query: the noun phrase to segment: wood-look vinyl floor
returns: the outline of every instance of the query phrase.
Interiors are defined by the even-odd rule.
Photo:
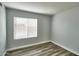
[[[76,55],[58,46],[50,42],[45,43],[41,44],[28,47],[15,50],[11,51],[7,51],[6,56],[76,56]]]

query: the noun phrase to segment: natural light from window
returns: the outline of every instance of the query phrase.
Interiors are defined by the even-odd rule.
[[[14,18],[14,39],[22,39],[26,38],[37,37],[37,19],[27,18],[15,17]]]

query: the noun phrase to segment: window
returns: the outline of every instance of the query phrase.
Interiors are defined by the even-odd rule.
[[[20,39],[24,38],[37,37],[37,19],[26,18],[14,17],[14,39]]]

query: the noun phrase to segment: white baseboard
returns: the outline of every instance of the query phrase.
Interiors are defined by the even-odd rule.
[[[79,53],[74,51],[73,50],[66,47],[53,41],[50,41],[53,43],[69,51],[79,56]]]
[[[6,56],[5,55],[7,51],[5,49],[5,51],[2,56]]]
[[[35,44],[30,44],[22,46],[11,48],[6,50],[8,51],[12,51],[13,50],[22,48],[31,46],[40,44],[48,42],[51,42],[49,41],[41,41],[43,42],[33,43]]]

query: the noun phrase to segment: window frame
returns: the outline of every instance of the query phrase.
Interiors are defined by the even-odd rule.
[[[15,40],[24,39],[33,38],[37,38],[38,36],[38,19],[36,18],[30,18],[26,17],[28,18],[22,17],[18,17],[14,16],[13,19],[13,39]],[[14,30],[15,26],[14,28],[15,22],[15,18],[19,18],[30,19],[36,19],[37,21],[36,31],[37,29],[36,33],[36,36],[32,37],[20,38],[15,38],[15,31]],[[28,34],[27,35],[28,37]]]

